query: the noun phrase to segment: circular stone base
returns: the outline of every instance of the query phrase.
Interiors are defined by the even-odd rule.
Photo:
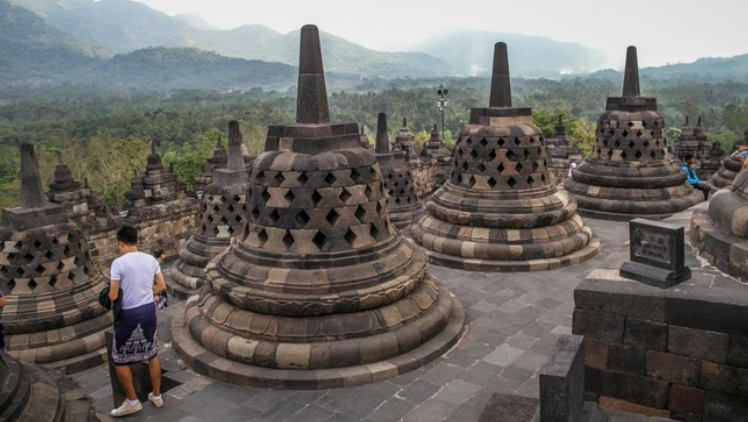
[[[475,259],[454,256],[440,253],[423,248],[428,256],[430,263],[446,267],[471,271],[517,272],[553,270],[578,264],[586,261],[598,255],[602,250],[602,246],[597,236],[593,235],[586,247],[567,255],[561,257],[530,260],[504,261],[495,260]]]
[[[633,219],[640,218],[658,221],[671,217],[673,213],[661,214],[628,214],[616,213],[587,209],[583,209],[579,208],[577,211],[582,217],[610,221],[629,221]]]
[[[188,299],[189,297],[198,293],[199,287],[195,289],[191,289],[167,277],[166,282],[166,289],[167,293],[177,298],[184,300]]]
[[[701,256],[718,269],[745,282],[748,273],[748,240],[731,235],[720,230],[709,216],[708,209],[693,210],[689,234],[691,242]]]
[[[465,312],[459,301],[443,285],[439,288],[452,297],[452,312],[450,321],[444,330],[427,342],[405,354],[379,362],[348,367],[329,369],[305,370],[295,370],[273,369],[245,364],[223,358],[211,353],[193,339],[185,322],[185,315],[175,316],[172,321],[172,342],[174,349],[190,368],[196,372],[224,382],[253,387],[279,389],[302,389],[307,390],[336,388],[367,384],[399,375],[422,366],[445,353],[461,338],[465,325]]]

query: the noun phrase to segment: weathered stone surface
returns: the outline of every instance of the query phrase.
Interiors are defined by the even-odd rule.
[[[696,158],[698,166],[696,172],[699,178],[703,181],[709,180],[720,168],[724,153],[719,142],[711,140],[709,140],[702,125],[702,119],[699,115],[697,125],[694,127],[689,126],[688,115],[686,119],[685,125],[681,129],[681,135],[674,141],[673,148],[673,155],[682,162],[685,156],[690,154]]]
[[[22,421],[49,422],[65,421],[70,422],[91,422],[96,420],[93,404],[84,391],[71,380],[57,371],[39,368],[35,365],[20,362],[0,352],[0,378],[3,382],[0,386],[0,420],[10,422]]]
[[[472,108],[469,125],[462,132],[455,148],[451,178],[426,201],[426,213],[415,220],[410,229],[414,239],[426,249],[431,262],[464,269],[498,271],[538,271],[576,264],[597,255],[600,249],[599,243],[576,212],[576,202],[563,190],[557,189],[548,174],[545,140],[540,130],[532,122],[531,110],[526,108],[510,108],[511,98],[491,98],[489,108]],[[510,96],[508,66],[505,43],[497,43],[495,50],[493,84],[504,84],[491,89],[492,95]]]
[[[573,146],[573,138],[566,134],[566,129],[562,120],[562,115],[559,115],[558,122],[555,128],[555,132],[553,136],[546,139],[546,148],[550,163],[548,169],[550,175],[554,183],[558,185],[563,184],[570,177],[569,175],[572,170],[572,164],[577,165],[582,162],[581,150]]]
[[[131,181],[131,188],[125,195],[129,212],[132,216],[145,216],[153,212],[151,207],[157,205],[184,198],[186,196],[182,184],[178,182],[177,175],[171,170],[166,170],[163,166],[162,160],[156,149],[156,143],[152,142],[152,151],[148,158],[146,169],[142,176],[135,173]]]
[[[464,313],[458,301],[429,274],[426,255],[399,236],[387,217],[388,206],[381,170],[373,151],[361,147],[357,123],[329,123],[317,27],[309,25],[302,28],[297,124],[269,127],[265,152],[254,161],[246,197],[246,228],[229,247],[205,266],[207,284],[188,303],[184,318],[175,318],[172,327],[174,348],[186,363],[196,371],[227,382],[273,388],[320,389],[368,383],[413,369],[446,352],[458,339],[464,324]]]
[[[44,364],[53,368],[61,368],[71,372],[103,362],[105,357],[104,332],[111,324],[111,316],[97,301],[97,294],[108,282],[91,259],[85,235],[78,226],[68,220],[64,208],[56,204],[49,204],[41,197],[41,206],[30,208],[21,207],[6,209],[3,214],[4,226],[0,228],[0,242],[3,246],[0,255],[0,289],[6,294],[6,305],[3,309],[2,317],[6,336],[7,354],[24,362]],[[38,162],[29,159],[27,174],[38,174]],[[34,186],[31,192],[24,192],[22,196],[37,196]],[[32,146],[30,156],[34,156]]]
[[[566,188],[577,201],[581,213],[605,219],[626,220],[639,217],[651,219],[661,219],[683,210],[703,200],[703,195],[686,181],[686,174],[668,157],[665,135],[665,123],[663,117],[658,113],[655,98],[640,97],[636,51],[635,47],[629,47],[627,53],[623,95],[619,97],[609,97],[605,113],[598,119],[596,142],[591,156],[574,170],[572,178],[565,183]]]
[[[735,177],[742,167],[742,163],[736,158],[732,156],[732,153],[736,151],[739,146],[748,146],[748,131],[745,130],[744,139],[737,142],[733,145],[730,153],[723,159],[719,168],[707,181],[718,189],[731,185]]]
[[[540,417],[542,421],[553,422],[565,422],[578,420],[584,403],[584,361],[582,345],[583,336],[562,336],[558,341],[552,353],[549,361],[540,369],[539,376],[540,400]]]

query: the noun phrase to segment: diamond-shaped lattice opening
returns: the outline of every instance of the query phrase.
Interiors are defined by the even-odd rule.
[[[536,162],[533,162],[531,167],[533,172],[536,172],[538,170],[539,166],[539,165],[536,160]]]
[[[232,234],[233,236],[234,231],[233,227],[229,226],[227,227],[227,231],[231,237]]]
[[[517,181],[512,177],[509,177],[507,184],[511,187],[509,188],[513,188],[517,185]]]
[[[657,158],[656,157],[656,153],[653,149],[650,153],[650,157],[653,159]]]
[[[613,136],[614,134],[615,136],[615,129],[611,128],[609,131],[609,135]]]
[[[462,182],[462,174],[458,174],[457,177],[457,184],[461,184]]]
[[[394,176],[392,173],[388,173],[387,176],[387,178],[391,180]]]
[[[292,204],[295,198],[295,196],[292,190],[290,188],[284,196],[284,198],[290,206]]]
[[[7,295],[11,294],[16,285],[16,283],[14,279],[11,279],[7,284],[8,291]]]
[[[478,156],[477,152],[473,149],[472,148],[469,154],[472,159],[474,159]]]
[[[54,288],[57,283],[58,279],[56,275],[55,275],[51,277],[49,282],[48,283],[50,287]]]
[[[308,214],[302,209],[296,214],[295,219],[302,227],[306,225],[310,220],[310,218]]]
[[[613,151],[609,149],[607,152],[607,157],[610,158],[612,157],[613,153]]]
[[[614,147],[617,148],[621,147],[619,146],[621,145],[619,140],[616,140],[614,143]]]
[[[655,128],[659,127],[659,123],[658,120],[655,120],[654,122],[654,126]]]
[[[260,182],[264,180],[265,175],[263,170],[259,170],[256,174],[255,177],[256,181]]]
[[[528,176],[527,179],[527,181],[530,186],[534,186],[535,180],[532,176]]]
[[[376,239],[377,241],[380,234],[380,233],[379,229],[374,225],[371,225],[370,228],[369,232],[372,238]]]
[[[33,279],[31,279],[28,283],[27,285],[32,292],[34,291],[34,290],[38,285],[38,283]]]
[[[237,223],[241,222],[242,218],[241,215],[236,215],[234,218],[235,222]]]
[[[366,215],[366,211],[364,207],[360,206],[359,205],[354,213],[355,217],[361,222],[363,223]]]
[[[476,182],[474,177],[472,174],[469,178],[468,183],[469,186],[474,186]]]
[[[225,217],[221,217],[220,221],[219,221],[221,225],[227,225],[228,223],[228,219],[224,216]]]
[[[213,204],[212,211],[215,213],[219,213],[221,210],[219,205],[215,204],[214,206]]]
[[[217,226],[213,226],[211,231],[214,237],[218,235],[220,231]]]
[[[37,240],[34,241],[33,245],[35,249],[39,249],[42,245],[42,242],[37,239]]]
[[[260,246],[262,246],[267,242],[268,238],[268,236],[265,229],[263,227],[258,233],[258,239],[260,243]]]
[[[351,179],[357,184],[362,182],[363,178],[361,173],[355,168],[353,168],[350,175]]]
[[[312,239],[312,241],[321,251],[325,248],[328,243],[327,238],[321,231],[318,231]]]
[[[35,268],[35,272],[38,274],[43,274],[45,270],[45,268],[40,264]]]
[[[505,143],[505,139],[502,137],[498,139],[498,145],[499,147],[503,147]]]
[[[521,139],[519,137],[515,137],[514,140],[514,142],[515,146],[519,146],[521,143]]]
[[[48,260],[52,260],[52,259],[54,255],[52,251],[50,250],[49,250],[45,253],[44,257]]]
[[[233,212],[235,210],[235,206],[234,208],[233,204],[229,204],[227,207],[227,211],[229,212]]]
[[[621,157],[622,159],[626,159],[627,157],[626,151],[622,151],[621,153]]]
[[[286,231],[286,233],[283,238],[282,241],[288,250],[289,249],[290,249],[294,242],[294,239],[290,232],[291,231]]]
[[[624,137],[627,137],[629,134],[630,133],[626,130],[625,129],[622,133],[623,138]]]
[[[458,157],[462,157],[464,154],[464,152],[462,148],[459,148],[457,151],[457,155]]]
[[[640,130],[636,132],[636,137],[641,138],[643,134],[644,133]]]
[[[24,262],[23,263],[23,264],[27,264],[34,260],[34,255],[30,253],[25,253],[22,258]]]
[[[518,162],[515,167],[515,168],[517,172],[521,172],[522,171],[524,167],[521,162]]]
[[[339,196],[339,199],[344,203],[346,203],[352,196],[352,194],[345,188],[344,187]]]
[[[636,144],[634,141],[630,141],[628,145],[629,145],[629,148],[634,148]]]
[[[354,243],[357,237],[354,231],[349,228],[346,233],[344,237],[344,238],[351,246]]]
[[[329,185],[333,185],[337,180],[337,178],[332,174],[334,173],[328,173],[324,180]]]
[[[477,167],[480,172],[484,172],[486,169],[486,167],[482,162],[478,164]]]
[[[482,138],[479,143],[481,146],[486,147],[488,143],[487,139],[486,138]]]
[[[629,121],[627,124],[628,127],[632,127],[634,124],[633,122]]]
[[[650,144],[648,140],[645,140],[643,143],[643,147],[648,148]]]
[[[335,210],[336,209],[331,209],[328,213],[325,218],[328,223],[333,226],[334,226],[337,221],[338,221],[340,216],[339,215]]]
[[[269,213],[269,217],[272,223],[274,224],[278,222],[280,218],[280,214],[278,212],[277,208],[274,208],[270,214]]]
[[[642,155],[641,151],[637,150],[635,154],[635,158],[638,159],[642,157]]]
[[[468,137],[465,142],[466,145],[471,145],[473,141],[472,142],[472,138]]]
[[[499,174],[503,173],[504,169],[505,171],[505,165],[504,167],[503,163],[499,163],[497,167]]]
[[[285,181],[285,178],[282,172],[277,172],[274,178],[275,181],[278,187],[279,186]]]
[[[382,202],[380,201],[378,201],[376,207],[376,212],[378,216],[382,216],[383,210]]]
[[[506,158],[511,161],[518,161],[519,159],[519,157],[512,149],[508,150],[506,154]]]
[[[526,160],[530,157],[531,153],[529,150],[530,149],[524,149],[523,152],[524,159]]]
[[[305,173],[304,172],[300,172],[298,177],[297,178],[297,182],[302,186],[307,183],[308,179],[309,180]]]
[[[261,214],[258,206],[254,206],[251,212],[251,216],[252,216],[254,221],[257,221],[259,218]]]
[[[461,167],[463,171],[467,171],[469,169],[469,165],[468,165],[467,161],[465,161],[463,162]]]
[[[367,199],[372,199],[372,197],[373,191],[369,185],[367,185],[364,192]]]
[[[488,156],[489,160],[493,161],[496,157],[496,153],[493,149],[489,151]]]
[[[312,195],[311,198],[314,203],[315,206],[319,204],[319,203],[323,198],[320,193],[316,190],[315,190]]]
[[[493,177],[489,177],[488,181],[487,179],[487,185],[488,183],[489,187],[493,188],[495,187],[497,183],[495,179]]]
[[[267,203],[271,196],[267,190],[268,189],[263,189],[260,195],[260,196],[263,201],[263,203]]]

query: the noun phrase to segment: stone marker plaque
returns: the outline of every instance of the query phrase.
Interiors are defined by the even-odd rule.
[[[629,224],[630,238],[630,261],[626,261],[621,268],[620,275],[629,278],[648,284],[663,288],[669,287],[691,278],[691,270],[685,266],[685,255],[684,228],[665,223],[643,219],[632,219]]]

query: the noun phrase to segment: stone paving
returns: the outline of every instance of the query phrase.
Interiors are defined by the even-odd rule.
[[[603,254],[582,264],[546,272],[500,273],[471,272],[432,265],[431,273],[448,287],[459,299],[467,312],[468,326],[463,338],[446,354],[423,367],[397,377],[364,386],[327,390],[267,390],[235,386],[200,376],[184,366],[170,347],[170,320],[184,311],[184,302],[172,297],[168,307],[160,311],[159,343],[165,376],[182,384],[165,393],[165,406],[158,410],[149,404],[144,405],[144,411],[126,419],[165,422],[234,422],[242,421],[265,422],[352,422],[356,421],[451,422],[476,421],[494,392],[538,398],[538,370],[547,359],[559,336],[571,333],[574,289],[590,270],[598,267],[611,251],[628,240],[628,223],[597,220],[588,217],[586,221],[603,243]],[[106,365],[101,365],[72,376],[91,396],[99,413],[107,414],[113,405],[111,385]]]

